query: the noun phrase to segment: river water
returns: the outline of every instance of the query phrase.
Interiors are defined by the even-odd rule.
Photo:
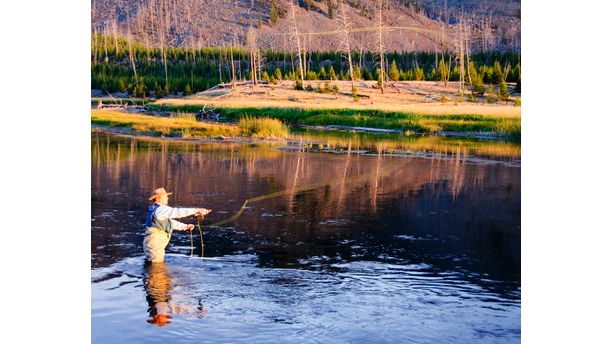
[[[520,343],[520,146],[516,144],[423,138],[397,141],[364,135],[298,134],[293,144],[181,143],[123,137],[94,133],[92,137],[92,195],[91,244],[92,286],[92,342],[97,343],[143,343],[244,342],[267,343]],[[202,226],[229,218],[239,210],[245,199],[277,193],[250,203],[235,221],[219,226],[203,227],[204,253],[198,232],[174,232],[164,265],[145,265],[142,251],[143,225],[149,192],[161,185],[173,193],[169,205],[214,209]],[[195,218],[185,218],[184,223],[195,223]],[[159,315],[170,315],[165,322]]]

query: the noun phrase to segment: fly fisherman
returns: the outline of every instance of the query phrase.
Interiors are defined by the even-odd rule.
[[[173,219],[181,218],[192,215],[203,217],[212,211],[210,209],[200,208],[175,208],[168,206],[168,195],[172,195],[162,187],[154,190],[152,196],[148,199],[154,203],[149,206],[145,225],[146,229],[143,245],[146,258],[149,262],[157,263],[164,261],[165,249],[170,240],[173,230],[193,230],[194,224],[185,224]]]

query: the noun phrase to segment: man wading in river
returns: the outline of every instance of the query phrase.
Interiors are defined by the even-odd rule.
[[[170,240],[173,230],[193,230],[194,224],[185,224],[175,220],[177,218],[181,218],[192,215],[204,216],[212,211],[204,208],[175,208],[168,206],[168,196],[173,193],[167,193],[164,188],[159,188],[153,191],[153,195],[148,199],[154,203],[149,206],[146,221],[146,231],[143,244],[146,258],[149,262],[157,263],[164,261],[165,249]]]

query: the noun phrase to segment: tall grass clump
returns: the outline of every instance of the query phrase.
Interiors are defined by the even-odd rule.
[[[197,120],[195,116],[195,114],[187,112],[177,111],[179,112],[171,112],[170,117],[172,118],[184,120],[190,122],[197,122]]]
[[[289,136],[289,129],[284,123],[279,120],[268,117],[256,117],[246,116],[241,118],[238,125],[241,135],[260,138],[285,138]]]

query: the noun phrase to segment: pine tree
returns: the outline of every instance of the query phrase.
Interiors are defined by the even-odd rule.
[[[444,59],[441,59],[438,65],[439,75],[439,81],[446,83],[448,76],[448,72],[447,68],[448,68],[445,63]]]
[[[355,79],[361,79],[362,77],[361,71],[359,65],[358,65],[354,67],[353,74]],[[347,71],[346,75],[350,75],[351,74]]]
[[[337,79],[333,66],[330,66],[329,75],[329,79],[333,80],[337,80]]]
[[[264,72],[261,78],[263,78],[261,79],[269,82],[270,81],[270,77],[268,73],[266,72],[268,71],[264,71]]]
[[[509,94],[507,85],[505,81],[502,81],[498,89],[498,99],[501,100],[505,100],[508,98]]]
[[[396,64],[395,60],[393,60],[389,71],[389,78],[394,81],[399,81],[399,71]]]
[[[414,72],[414,80],[418,81],[422,81],[424,78],[424,72],[422,68],[421,67],[417,67]]]
[[[319,80],[326,80],[327,78],[327,74],[325,68],[322,66],[317,76]]]
[[[191,95],[192,93],[192,92],[191,88],[188,82],[185,87],[185,90],[184,91],[186,95]]]
[[[491,77],[491,82],[495,84],[500,84],[503,80],[503,74],[500,62],[499,61],[495,61]]]
[[[484,84],[481,77],[477,72],[473,62],[470,62],[469,66],[468,67],[468,72],[472,83],[471,88],[472,86],[472,92],[475,93],[480,94],[484,93]]]

